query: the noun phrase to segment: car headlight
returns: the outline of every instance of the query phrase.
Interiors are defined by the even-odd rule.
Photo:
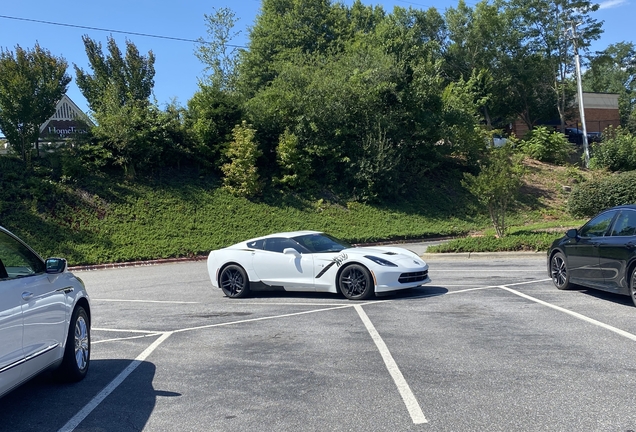
[[[397,265],[385,259],[373,256],[365,256],[365,258],[369,259],[377,264],[382,266],[397,267]]]

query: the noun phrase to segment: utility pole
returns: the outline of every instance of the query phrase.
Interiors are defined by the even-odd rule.
[[[576,72],[579,110],[580,119],[582,126],[582,138],[584,153],[584,162],[585,168],[589,168],[589,161],[590,157],[588,144],[586,123],[585,116],[583,97],[582,84],[581,77],[580,60],[577,43],[576,27],[573,21],[571,24],[572,38],[575,56]]]

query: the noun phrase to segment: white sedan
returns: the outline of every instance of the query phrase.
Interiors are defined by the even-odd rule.
[[[78,381],[84,378],[88,370],[90,358],[90,311],[89,299],[82,281],[67,270],[67,261],[59,257],[44,260],[23,242],[4,228],[0,227],[0,397],[37,374],[49,368],[57,368],[60,376],[68,381]]]
[[[428,265],[415,253],[399,247],[378,246],[368,247],[353,247],[326,234],[314,231],[298,231],[273,234],[245,241],[222,249],[211,251],[207,261],[209,275],[213,286],[222,289],[225,295],[232,298],[245,297],[250,291],[274,290],[341,293],[350,300],[370,299],[374,294],[416,287],[429,282]]]

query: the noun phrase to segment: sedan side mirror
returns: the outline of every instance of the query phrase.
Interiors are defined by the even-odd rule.
[[[566,233],[566,237],[571,238],[569,239],[574,239],[578,237],[578,233],[577,229],[572,228],[574,229],[569,229]]]
[[[301,255],[296,249],[292,248],[286,248],[283,250],[283,254],[286,254],[293,255],[296,257],[300,257]]]
[[[56,274],[63,273],[67,268],[67,263],[66,259],[60,258],[49,258],[45,261],[46,269],[46,273],[51,274]]]

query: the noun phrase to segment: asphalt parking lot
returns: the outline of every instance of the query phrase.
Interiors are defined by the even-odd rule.
[[[88,287],[93,306],[92,361],[87,379],[75,385],[59,384],[49,375],[43,375],[0,400],[0,431],[577,431],[636,431],[635,386],[636,311],[629,298],[590,290],[558,291],[548,279],[544,254],[515,256],[492,255],[458,259],[429,258],[431,285],[365,302],[352,302],[331,294],[267,293],[245,299],[229,299],[210,286],[204,261],[78,272]]]

